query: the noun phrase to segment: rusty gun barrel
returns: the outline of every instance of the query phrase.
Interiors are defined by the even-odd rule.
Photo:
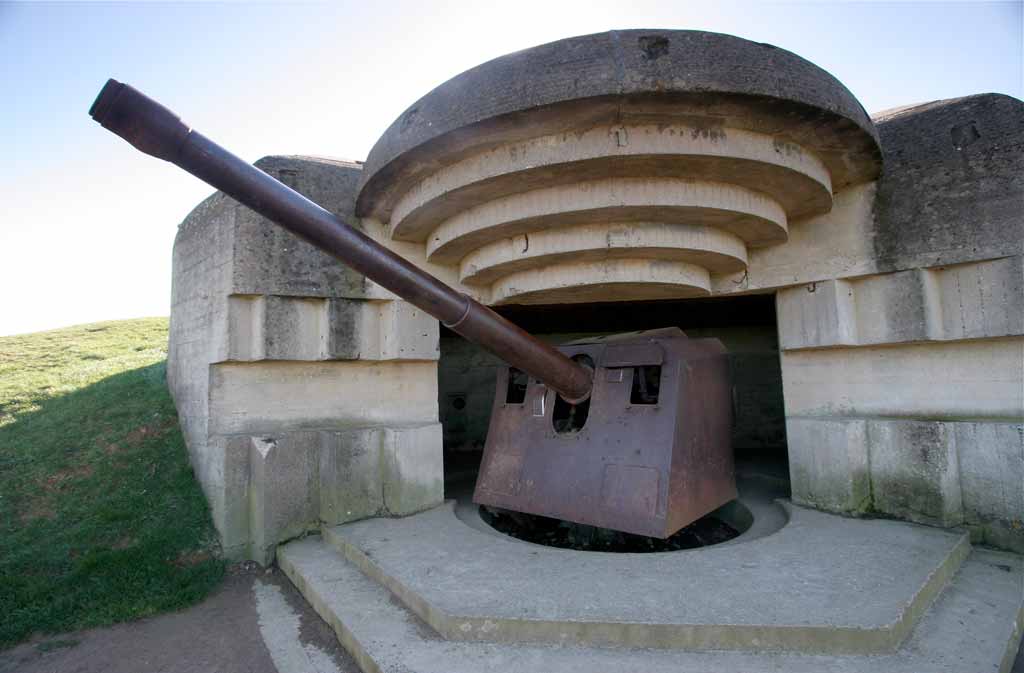
[[[573,404],[587,398],[592,385],[592,373],[463,293],[458,292],[350,226],[341,219],[185,125],[177,115],[130,86],[110,78],[89,110],[93,119],[141,151],[174,164],[302,238],[441,321],[448,328],[487,349],[505,361],[548,385]]]

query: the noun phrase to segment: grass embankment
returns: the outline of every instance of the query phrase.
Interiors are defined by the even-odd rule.
[[[0,337],[0,649],[38,632],[55,633],[127,620],[195,603],[219,583],[225,565],[216,555],[216,539],[204,499],[190,469],[165,379],[167,318],[154,318],[93,324],[22,336]]]

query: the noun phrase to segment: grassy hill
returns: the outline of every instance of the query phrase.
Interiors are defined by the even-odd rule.
[[[0,338],[0,617],[0,649],[39,632],[53,633],[127,620],[197,602],[218,584],[225,568],[217,553],[216,538],[202,494],[192,474],[165,381],[167,318],[154,318],[92,324],[27,335]]]

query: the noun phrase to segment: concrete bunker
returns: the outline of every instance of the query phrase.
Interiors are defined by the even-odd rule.
[[[1020,636],[1021,558],[971,543],[1024,552],[1024,381],[1020,357],[1024,327],[1021,203],[1024,195],[1024,103],[994,94],[930,103],[868,117],[856,99],[828,73],[784,50],[727,36],[689,31],[616,31],[564,40],[502,57],[454,78],[412,105],[379,140],[364,165],[303,157],[271,157],[259,164],[375,239],[525,327],[550,339],[671,325],[724,340],[733,356],[734,451],[739,475],[792,498],[781,505],[763,496],[746,533],[708,549],[663,553],[581,554],[509,541],[462,501],[443,503],[473,476],[500,365],[439,329],[437,321],[218,194],[201,205],[182,226],[176,244],[169,376],[195,468],[230,556],[277,561],[369,670],[579,670],[707,670],[820,668],[822,654],[845,670],[1003,670]],[[652,399],[651,380],[645,379],[637,401]]]
[[[1019,363],[1024,314],[1020,245],[1024,104],[1006,96],[984,95],[925,104],[869,117],[854,96],[830,74],[787,51],[709,32],[648,30],[575,37],[504,56],[460,75],[418,100],[383,134],[364,164],[303,157],[268,157],[259,165],[393,250],[533,331],[556,336],[678,324],[685,331],[718,330],[726,344],[742,333],[762,365],[743,368],[741,375],[766,376],[772,358],[774,382],[734,379],[738,423],[734,455],[776,456],[796,504],[831,512],[892,516],[943,527],[967,527],[976,541],[1024,550],[1023,380]],[[199,206],[182,225],[175,243],[169,377],[192,458],[229,556],[270,560],[278,543],[311,530],[374,516],[403,516],[436,506],[444,499],[443,482],[473,471],[472,450],[484,431],[494,366],[438,332],[437,321],[218,193]],[[654,321],[659,310],[684,316]],[[712,321],[717,306],[731,318]]]

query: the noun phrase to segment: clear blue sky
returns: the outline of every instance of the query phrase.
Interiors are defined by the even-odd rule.
[[[0,4],[0,134],[0,336],[90,321],[169,313],[170,251],[178,222],[211,190],[175,167],[141,155],[88,119],[87,108],[108,76],[130,83],[173,108],[195,127],[248,160],[269,154],[314,154],[362,160],[388,123],[420,96],[453,75],[498,55],[560,38],[615,28],[692,28],[729,33],[789,49],[835,74],[872,111],[922,101],[993,91],[1022,98],[1022,2],[822,2],[808,3],[643,1],[539,2],[360,2],[322,4]]]

